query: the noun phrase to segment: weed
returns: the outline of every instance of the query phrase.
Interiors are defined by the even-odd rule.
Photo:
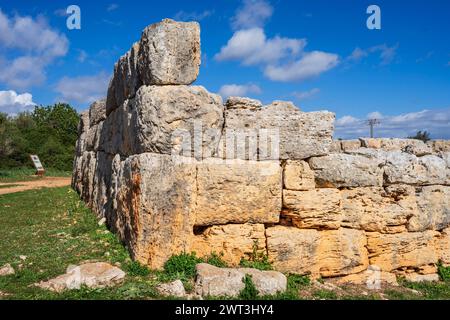
[[[145,277],[149,275],[150,274],[150,270],[145,266],[136,261],[131,261],[133,262],[130,262],[125,265],[125,269],[130,276],[134,276],[134,277],[138,276]]]
[[[246,260],[243,258],[241,259],[240,264],[242,267],[253,268],[261,270],[273,270],[273,268],[268,259],[268,257],[263,251],[262,253],[260,249],[259,248],[258,240],[255,240],[253,244],[252,252],[248,260]]]
[[[246,276],[242,279],[245,285],[244,289],[242,289],[239,295],[239,298],[243,300],[256,300],[258,297],[258,291],[254,283],[253,282],[251,275],[244,275]]]

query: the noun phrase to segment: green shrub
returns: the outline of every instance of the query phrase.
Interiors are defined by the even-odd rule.
[[[265,253],[258,250],[259,246],[258,244],[258,240],[255,240],[253,244],[253,248],[252,253],[249,258],[250,259],[246,260],[243,258],[241,259],[240,264],[243,267],[249,268],[253,268],[265,271],[270,270],[274,269],[273,268],[268,259],[268,257]]]
[[[443,263],[439,263],[438,268],[438,273],[442,281],[450,281],[450,267],[445,267],[441,264]]]
[[[196,256],[195,252],[189,254],[188,253],[184,253],[177,255],[172,256],[164,265],[164,270],[167,275],[172,278],[186,279],[195,277],[195,267],[198,263],[202,263],[204,261]]]
[[[223,268],[227,267],[227,263],[222,260],[223,254],[222,252],[220,255],[219,255],[214,252],[206,259],[206,263],[210,264],[217,267]]]
[[[130,276],[147,276],[150,274],[150,270],[145,266],[136,261],[132,261],[132,262],[127,263],[125,268],[127,272]]]
[[[258,297],[258,291],[250,275],[244,275],[246,276],[242,279],[245,285],[244,289],[242,289],[239,295],[239,299],[246,300],[256,300]]]

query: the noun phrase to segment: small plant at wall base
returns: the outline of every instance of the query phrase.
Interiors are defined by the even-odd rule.
[[[175,279],[178,278],[182,280],[192,278],[195,276],[195,268],[198,263],[202,263],[204,259],[197,257],[195,252],[190,253],[183,253],[170,257],[164,266],[164,270],[166,274],[170,277]]]
[[[438,268],[438,273],[442,281],[450,281],[450,266],[443,266],[441,261],[440,263],[439,261]]]
[[[258,297],[258,291],[250,275],[246,275],[243,279],[243,281],[245,285],[244,289],[240,292],[239,297],[239,299],[246,300],[256,300]]]
[[[255,240],[253,244],[252,252],[248,260],[246,260],[243,258],[241,259],[240,264],[242,267],[253,268],[261,270],[273,270],[272,266],[269,261],[267,254],[266,254],[260,250],[259,249],[259,245],[258,240]]]

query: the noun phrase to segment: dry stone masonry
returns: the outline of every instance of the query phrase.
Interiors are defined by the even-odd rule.
[[[194,251],[201,257],[218,252],[232,266],[237,266],[242,258],[249,258],[255,250],[267,255],[275,270],[315,277],[333,277],[337,281],[357,282],[376,272],[383,281],[394,282],[397,274],[413,280],[436,279],[437,263],[450,264],[450,141],[424,142],[404,139],[363,139],[347,141],[332,141],[335,115],[329,112],[303,112],[291,103],[280,101],[264,106],[260,101],[232,96],[223,104],[221,97],[200,86],[191,86],[198,76],[200,63],[200,32],[198,24],[164,20],[146,28],[138,42],[116,63],[106,99],[96,102],[81,115],[72,184],[85,202],[127,246],[133,258],[155,269],[162,268],[169,257],[175,254]]]

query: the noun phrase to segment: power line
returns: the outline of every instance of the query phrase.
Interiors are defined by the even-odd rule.
[[[374,126],[379,124],[381,123],[380,120],[376,119],[369,119],[365,122],[370,126],[370,138],[374,138]]]

